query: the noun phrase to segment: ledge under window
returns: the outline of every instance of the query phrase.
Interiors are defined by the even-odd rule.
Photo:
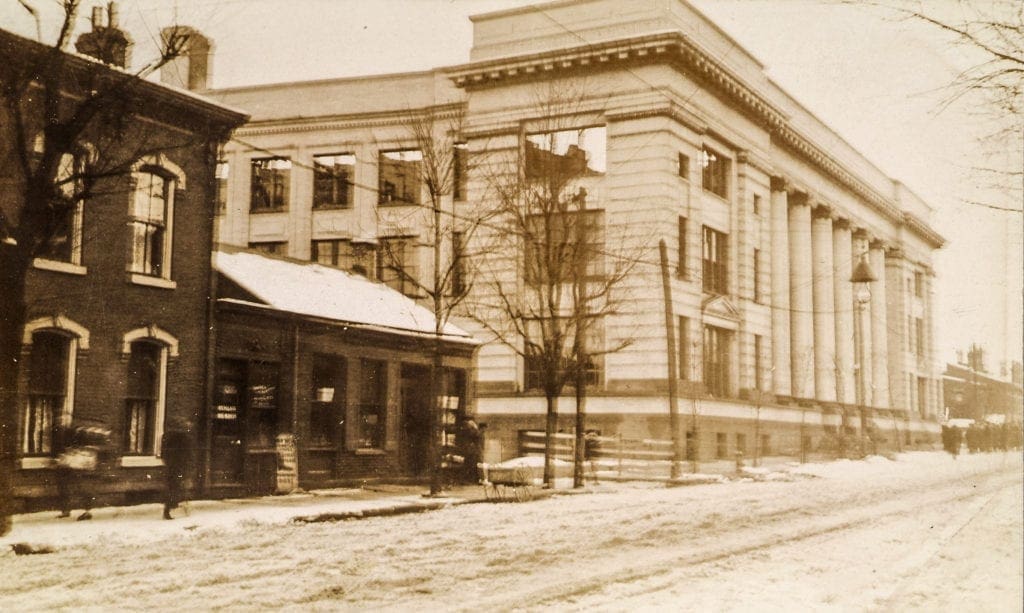
[[[120,465],[127,468],[136,467],[156,467],[163,466],[164,464],[161,458],[154,456],[121,456]]]
[[[360,448],[355,450],[355,455],[383,455],[386,453],[384,449],[376,448]]]
[[[137,273],[129,273],[129,279],[131,283],[141,285],[165,289],[176,289],[177,286],[174,280]]]
[[[35,258],[33,261],[33,267],[38,269],[77,275],[85,275],[87,272],[87,268],[81,265],[69,262],[55,260],[51,260],[43,258]]]
[[[54,458],[50,457],[34,456],[36,457],[24,457],[20,459],[20,469],[44,469],[51,468],[56,466]]]

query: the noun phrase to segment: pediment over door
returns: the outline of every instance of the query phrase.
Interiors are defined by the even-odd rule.
[[[704,300],[702,304],[702,319],[704,324],[730,330],[734,330],[738,329],[741,318],[741,314],[735,306],[727,296],[720,295],[710,297]]]

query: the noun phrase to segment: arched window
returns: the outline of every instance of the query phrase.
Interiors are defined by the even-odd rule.
[[[130,272],[155,277],[169,278],[170,266],[170,242],[174,187],[174,180],[158,171],[159,169],[148,167],[135,174],[135,189],[132,206],[132,243]]]
[[[154,325],[129,331],[123,336],[122,353],[127,359],[127,366],[122,435],[122,447],[125,458],[123,462],[127,465],[133,464],[132,457],[153,457],[159,455],[165,410],[167,369],[168,358],[178,356],[178,341],[168,333]]]

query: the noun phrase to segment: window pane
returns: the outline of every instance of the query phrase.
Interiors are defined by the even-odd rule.
[[[724,198],[728,198],[728,186],[729,160],[713,150],[706,147],[702,149],[701,157],[703,189]]]
[[[167,215],[167,198],[170,182],[161,176],[153,173],[143,172],[135,175],[136,187],[133,206],[132,241],[132,253],[131,272],[159,276],[163,272],[165,223]]]
[[[348,207],[352,205],[352,192],[354,180],[355,156],[350,154],[339,154],[335,155],[322,155],[314,156],[314,184],[313,207]]]
[[[419,150],[404,150],[400,151],[381,152],[379,158],[379,203],[396,205],[411,204],[417,204],[421,203],[422,185],[421,171],[422,155]]]

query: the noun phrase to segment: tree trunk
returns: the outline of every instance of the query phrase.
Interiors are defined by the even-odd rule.
[[[544,457],[543,480],[544,487],[551,488],[554,486],[554,457],[555,435],[557,431],[557,423],[558,419],[557,408],[557,396],[548,392],[546,396],[545,451]]]
[[[18,419],[17,385],[20,371],[21,337],[26,315],[26,308],[24,299],[25,281],[29,259],[22,248],[0,243],[0,296],[4,296],[4,312],[0,314],[0,535],[6,534],[11,528],[10,518],[14,511],[13,481],[16,468],[17,427]]]
[[[580,488],[584,486],[585,440],[586,404],[586,396],[585,373],[578,372],[576,378],[576,384],[575,399],[576,403],[574,459],[573,488]],[[578,367],[578,371],[583,370]]]

